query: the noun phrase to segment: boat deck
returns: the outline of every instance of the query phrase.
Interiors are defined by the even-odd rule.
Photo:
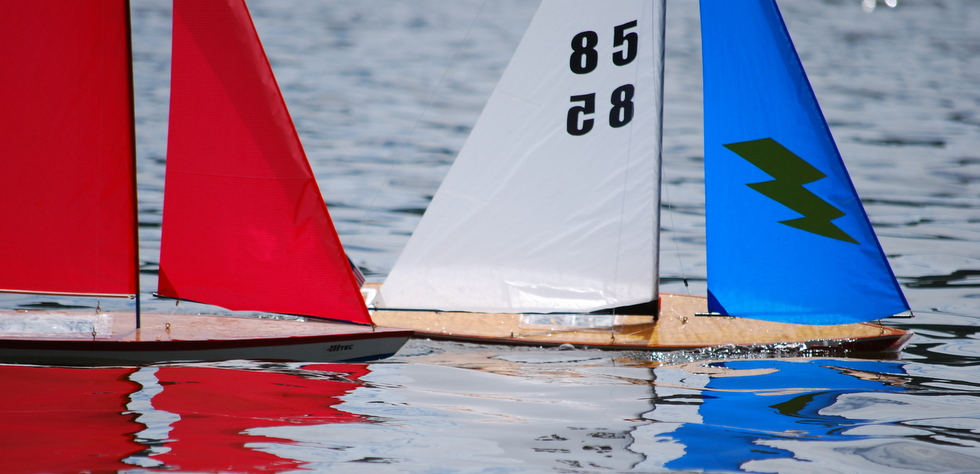
[[[133,313],[62,311],[32,311],[0,311],[0,337],[7,339],[93,340],[141,342],[152,341],[192,341],[226,339],[235,340],[342,334],[356,334],[389,331],[393,329],[318,320],[301,320],[211,315],[141,313],[141,327],[137,330]]]
[[[722,316],[695,316],[707,312],[707,300],[703,297],[675,294],[661,294],[661,314],[656,320],[651,316],[627,315],[539,314],[509,314],[387,310],[376,310],[371,314],[378,324],[414,329],[417,336],[468,341],[548,346],[566,344],[607,349],[628,350],[676,350],[731,345],[766,345],[800,343],[810,348],[839,348],[858,351],[896,351],[901,349],[911,335],[905,331],[876,324],[865,323],[829,326],[818,326],[770,322]]]
[[[54,311],[0,311],[0,362],[60,364],[75,365],[134,364],[182,361],[209,361],[241,359],[313,362],[330,362],[371,360],[391,356],[413,335],[411,330],[376,327],[316,320],[294,320],[209,315],[141,313],[141,327],[137,330],[133,313]]]

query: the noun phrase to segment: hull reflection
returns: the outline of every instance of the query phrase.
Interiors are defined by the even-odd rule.
[[[853,404],[863,393],[867,400],[880,400],[889,393],[905,392],[909,378],[901,362],[889,362],[845,359],[760,359],[695,363],[654,369],[655,383],[655,408],[643,417],[659,422],[638,429],[664,449],[648,453],[647,460],[653,467],[682,470],[733,471],[752,470],[752,464],[798,459],[798,454],[781,441],[790,440],[829,443],[846,441],[848,446],[869,436],[868,426],[888,424],[885,420],[860,416]]]
[[[87,369],[0,365],[0,377],[3,381],[3,388],[0,392],[3,426],[0,430],[0,445],[4,453],[0,461],[0,472],[57,472],[112,471],[132,468],[122,460],[144,451],[145,447],[136,441],[134,435],[144,428],[125,408],[131,394],[140,388],[128,378],[136,369],[126,368]]]

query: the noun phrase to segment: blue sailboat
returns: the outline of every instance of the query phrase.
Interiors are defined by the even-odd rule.
[[[705,170],[709,311],[727,315],[775,321],[811,324],[838,324],[873,320],[910,310],[854,188],[774,0],[731,1],[701,3],[704,92]]]
[[[523,39],[457,159],[374,301],[376,319],[384,324],[411,328],[430,337],[535,345],[567,343],[592,347],[660,350],[725,345],[798,343],[805,347],[842,347],[897,351],[909,339],[907,332],[867,322],[910,310],[850,180],[774,0],[702,2],[708,298],[662,293],[658,289],[665,1],[543,0]]]

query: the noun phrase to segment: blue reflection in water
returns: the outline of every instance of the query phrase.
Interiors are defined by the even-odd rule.
[[[905,372],[901,363],[839,359],[802,361],[782,360],[739,360],[704,364],[710,378],[702,393],[703,402],[698,407],[701,423],[684,423],[672,432],[663,434],[684,445],[684,455],[665,464],[665,468],[727,471],[740,470],[747,461],[777,458],[794,458],[793,452],[765,445],[770,440],[791,438],[796,439],[816,438],[822,441],[845,440],[852,442],[866,437],[844,434],[849,428],[873,421],[820,413],[835,404],[842,395],[864,392],[904,392]]]

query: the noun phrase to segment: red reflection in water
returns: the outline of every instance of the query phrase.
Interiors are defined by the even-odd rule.
[[[0,366],[0,380],[4,381],[0,394],[0,471],[7,473],[113,471],[134,468],[121,460],[146,449],[133,436],[145,427],[135,421],[135,415],[125,413],[130,394],[140,389],[140,385],[127,379],[135,368],[99,369],[52,368],[27,366]]]
[[[330,364],[303,367],[304,377],[296,374],[208,368],[160,368],[155,374],[164,390],[152,398],[154,409],[178,414],[181,419],[173,424],[166,445],[170,451],[152,457],[172,468],[195,471],[275,471],[300,469],[301,463],[249,448],[248,444],[284,441],[261,436],[248,435],[245,431],[254,428],[300,425],[365,422],[362,416],[340,411],[332,407],[341,402],[340,397],[361,385],[355,381],[370,372],[366,365]],[[343,373],[349,381],[343,379],[320,371]]]
[[[147,388],[129,379],[138,368],[64,368],[0,365],[0,424],[0,472],[9,473],[118,471],[144,467],[154,469],[209,472],[263,472],[302,469],[300,462],[282,458],[248,446],[264,443],[287,443],[291,441],[247,434],[253,428],[365,422],[366,418],[333,408],[343,401],[339,398],[360,386],[359,379],[371,372],[366,364],[323,364],[294,369],[280,367],[272,371],[190,366],[149,368],[150,388],[157,392],[144,404],[150,411],[165,412],[172,421],[157,417],[148,424],[168,424],[169,432],[160,453],[160,441],[137,438],[149,426],[129,407],[133,394]]]

